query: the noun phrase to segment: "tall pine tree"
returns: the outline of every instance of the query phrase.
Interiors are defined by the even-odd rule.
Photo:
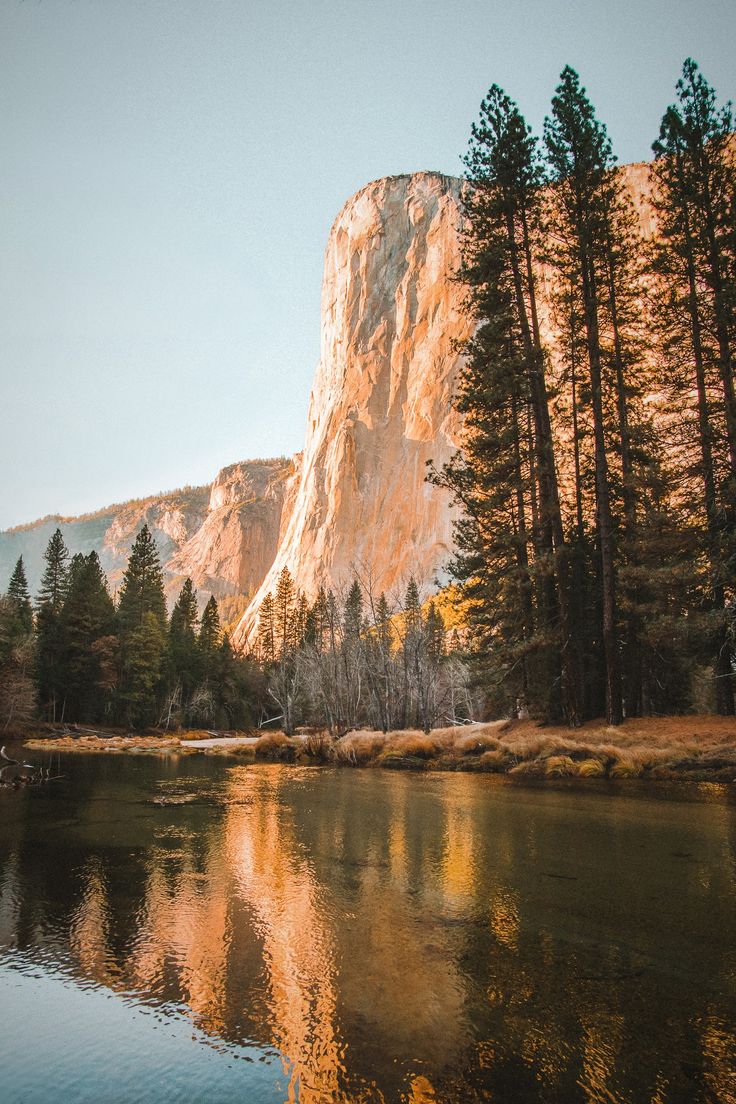
[[[676,88],[678,101],[667,109],[662,120],[659,138],[654,144],[654,202],[661,230],[654,247],[655,291],[664,365],[663,380],[683,428],[680,480],[684,493],[690,492],[690,510],[696,541],[692,560],[704,553],[706,572],[704,603],[710,624],[709,649],[713,667],[716,709],[722,714],[734,714],[733,633],[736,567],[736,401],[734,397],[734,353],[736,349],[736,147],[730,106],[718,107],[715,93],[691,58],[687,60]]]
[[[166,611],[162,572],[156,546],[148,527],[144,525],[135,540],[122,583],[116,617],[120,648],[120,675],[118,699],[121,716],[133,727],[153,723],[157,715],[157,702],[162,690],[167,637]]]

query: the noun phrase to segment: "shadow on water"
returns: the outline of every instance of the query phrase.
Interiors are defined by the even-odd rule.
[[[77,1100],[192,1100],[223,1100],[328,1102],[623,1102],[736,1101],[736,826],[729,792],[720,786],[624,791],[509,786],[485,777],[233,765],[217,758],[71,757],[64,765],[67,780],[47,789],[0,795],[0,982],[4,1019],[17,1034],[2,1075],[11,1100],[60,1100],[65,1085]],[[47,1039],[30,1065],[24,1057],[38,1031]]]

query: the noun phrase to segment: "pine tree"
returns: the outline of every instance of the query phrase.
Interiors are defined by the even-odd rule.
[[[209,681],[214,675],[216,655],[222,641],[222,637],[218,607],[215,597],[211,596],[206,605],[201,618],[197,642],[201,674],[205,682]]]
[[[120,591],[117,614],[118,621],[122,634],[130,633],[142,627],[146,613],[151,614],[163,631],[166,626],[166,607],[161,566],[155,542],[146,524],[144,524],[133,544]]]
[[[736,406],[733,381],[736,340],[736,238],[733,213],[736,194],[736,155],[730,106],[718,108],[715,93],[691,59],[686,60],[677,88],[677,102],[666,110],[654,149],[655,204],[661,233],[655,247],[656,294],[664,363],[663,380],[683,427],[681,483],[691,490],[691,508],[700,536],[692,560],[704,551],[707,564],[705,605],[712,623],[709,648],[713,664],[716,707],[720,714],[734,714],[733,636],[730,623],[736,571]]]
[[[123,717],[132,727],[150,724],[156,719],[158,698],[161,692],[164,677],[167,636],[166,609],[161,566],[155,543],[148,527],[144,525],[135,540],[122,583],[116,618],[120,649],[120,675],[118,698]]]
[[[528,704],[532,694],[548,719],[558,719],[562,709],[571,725],[579,722],[580,676],[572,617],[570,556],[564,534],[537,301],[536,274],[544,175],[536,142],[514,102],[495,84],[482,102],[479,122],[474,124],[466,164],[465,216],[462,276],[469,289],[468,308],[478,327],[467,347],[468,358],[455,404],[465,420],[463,451],[435,480],[449,485],[466,514],[456,528],[457,558],[453,567],[469,598],[478,658],[484,656],[486,678],[503,680],[507,695]]]
[[[274,604],[273,595],[269,592],[264,598],[259,610],[258,635],[258,648],[260,660],[265,666],[274,662],[276,657],[276,640],[274,614]]]
[[[63,606],[67,591],[68,583],[68,565],[69,553],[64,541],[61,529],[57,528],[48,543],[44,556],[46,563],[37,598],[37,609],[47,607],[53,614],[58,614]]]
[[[23,561],[22,555],[17,561],[10,579],[6,595],[12,612],[13,622],[13,632],[19,636],[33,631],[33,613]]]
[[[51,721],[56,721],[58,704],[63,699],[66,654],[67,649],[62,616],[64,603],[68,592],[68,570],[67,563],[69,556],[61,531],[57,528],[50,539],[44,554],[46,565],[37,597],[36,606],[37,670],[39,696],[42,708]]]
[[[191,579],[187,577],[172,611],[169,628],[168,644],[171,690],[176,693],[177,687],[184,707],[189,700],[199,680],[201,667],[197,638],[198,613],[196,592]]]
[[[115,617],[114,607],[97,553],[93,551],[86,557],[80,554],[74,556],[70,565],[67,594],[61,615],[61,630],[65,644],[63,692],[61,696],[63,717],[71,721],[94,721],[103,717],[109,696],[103,683],[102,656],[98,645],[101,640],[109,641],[113,633]]]
[[[286,656],[293,650],[294,642],[294,617],[296,597],[293,581],[288,568],[284,567],[279,575],[273,604],[275,645],[276,653],[280,659]]]
[[[580,291],[593,435],[597,542],[600,558],[600,583],[607,719],[613,725],[623,721],[621,662],[618,634],[616,550],[612,498],[612,484],[604,407],[604,357],[602,333],[602,313],[607,291],[605,269],[611,242],[615,237],[615,220],[620,193],[614,171],[615,160],[605,127],[599,122],[577,74],[569,66],[564,69],[552,103],[552,116],[545,121],[545,144],[555,189],[554,232],[563,244],[555,256],[563,281],[577,285]]]

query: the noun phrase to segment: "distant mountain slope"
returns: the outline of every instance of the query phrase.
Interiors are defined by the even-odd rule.
[[[0,591],[4,590],[18,556],[23,556],[32,594],[37,590],[43,569],[43,553],[54,530],[59,526],[71,553],[97,551],[113,592],[119,585],[134,538],[145,522],[152,529],[164,567],[167,595],[174,598],[185,576],[190,575],[198,589],[201,604],[213,593],[217,598],[251,593],[258,588],[274,558],[280,534],[284,488],[292,468],[291,461],[280,459],[238,462],[222,470],[211,485],[184,488],[112,506],[75,518],[52,516],[0,533]]]

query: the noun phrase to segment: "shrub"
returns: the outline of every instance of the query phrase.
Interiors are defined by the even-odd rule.
[[[479,733],[467,734],[467,733],[460,736],[454,740],[453,747],[456,753],[462,756],[467,755],[478,755],[486,752],[499,750],[503,745],[495,738],[485,734]]]
[[[573,759],[565,755],[550,756],[546,761],[545,772],[549,777],[563,777],[577,774],[577,768]]]
[[[609,777],[614,778],[633,778],[638,777],[641,773],[641,764],[630,758],[624,757],[619,757],[611,766],[609,772]]]
[[[287,761],[293,759],[295,755],[295,748],[283,732],[268,732],[260,737],[254,746],[256,758],[260,758],[275,761]]]
[[[490,772],[503,772],[509,769],[512,759],[507,750],[500,747],[497,749],[489,750],[484,752],[479,759],[479,765],[482,770]]]
[[[577,772],[580,777],[585,777],[589,778],[605,776],[605,769],[603,764],[599,759],[593,758],[589,758],[581,761],[577,766]]]
[[[329,735],[326,731],[312,731],[306,735],[302,745],[304,753],[311,758],[320,763],[324,763],[329,760],[332,746],[332,741]]]
[[[332,745],[330,754],[332,759],[337,763],[355,766],[366,765],[374,761],[385,746],[386,738],[383,734],[370,732],[356,731],[342,737]]]

